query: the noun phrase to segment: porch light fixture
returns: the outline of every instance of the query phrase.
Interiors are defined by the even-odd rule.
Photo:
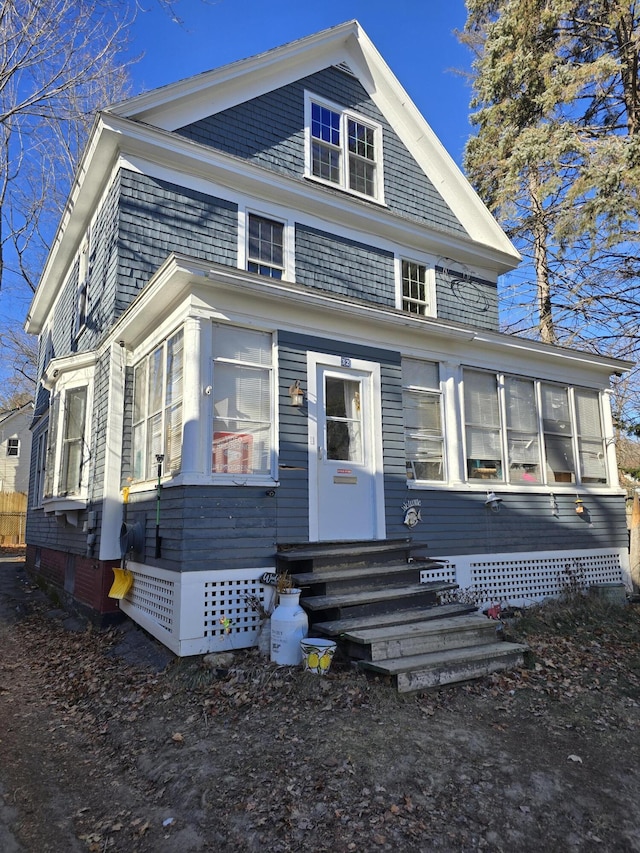
[[[292,406],[299,407],[303,405],[304,401],[304,393],[300,386],[299,380],[295,380],[295,381],[289,388],[289,394]]]
[[[502,498],[496,496],[494,491],[487,491],[487,496],[485,502],[485,506],[489,508],[492,512],[496,513],[500,511],[501,506]]]

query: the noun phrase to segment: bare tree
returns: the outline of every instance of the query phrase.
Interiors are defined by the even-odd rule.
[[[21,316],[37,284],[39,274],[69,188],[73,172],[96,110],[127,94],[127,74],[123,59],[129,25],[137,11],[135,0],[0,0],[0,294],[6,307],[0,319],[0,359],[10,384],[6,393],[34,390],[28,378],[33,374],[33,352],[21,333]]]

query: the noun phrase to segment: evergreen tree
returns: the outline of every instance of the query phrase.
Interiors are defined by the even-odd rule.
[[[640,14],[635,3],[616,0],[467,0],[468,19],[461,38],[475,53],[472,106],[477,135],[470,139],[465,152],[465,165],[471,180],[534,269],[537,312],[535,327],[542,340],[549,342],[574,342],[623,355],[633,355],[640,342],[637,331],[640,319],[640,252],[638,232],[640,213],[640,94],[638,90],[638,53],[640,41]],[[522,308],[514,328],[527,331],[526,306]]]

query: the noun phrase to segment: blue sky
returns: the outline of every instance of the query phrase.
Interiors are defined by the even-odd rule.
[[[179,0],[174,7],[184,22],[182,26],[173,22],[154,0],[146,0],[147,11],[141,11],[132,30],[132,56],[144,51],[142,59],[129,67],[135,94],[253,55],[354,18],[359,21],[376,47],[454,159],[459,163],[465,142],[471,131],[468,121],[470,89],[465,79],[451,71],[470,67],[470,52],[458,43],[453,30],[463,28],[466,18],[464,0],[323,0],[322,4],[294,0]]]

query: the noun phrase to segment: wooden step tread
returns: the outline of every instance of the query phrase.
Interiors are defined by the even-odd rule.
[[[371,588],[361,591],[356,591],[348,593],[306,597],[300,599],[301,606],[309,610],[325,610],[338,607],[345,607],[370,604],[407,598],[413,596],[423,595],[430,592],[437,592],[457,588],[457,584],[453,584],[445,582],[429,582],[379,588]]]
[[[480,614],[465,615],[441,618],[436,620],[430,619],[404,624],[397,624],[352,630],[343,633],[342,638],[358,644],[369,645],[377,642],[392,641],[444,633],[463,632],[469,630],[480,630],[495,634],[498,623]]]
[[[319,583],[337,581],[357,580],[363,578],[371,578],[402,573],[413,572],[417,580],[419,579],[419,569],[415,563],[398,563],[338,568],[321,569],[311,572],[299,572],[292,574],[292,578],[298,586],[308,586]]]
[[[315,623],[312,628],[326,636],[341,636],[348,632],[362,629],[392,625],[408,624],[426,620],[440,621],[444,618],[453,616],[461,618],[465,614],[475,612],[476,608],[472,605],[454,604],[447,605],[434,605],[430,607],[420,607],[404,611],[366,616],[360,616],[346,617],[342,619]]]
[[[325,546],[315,543],[307,545],[297,545],[285,550],[278,551],[276,555],[278,560],[289,562],[293,561],[317,558],[352,556],[380,553],[396,550],[411,548],[411,539],[401,539],[399,540],[385,540],[361,542],[347,542]]]
[[[396,675],[401,673],[431,670],[446,667],[454,667],[458,664],[462,664],[492,659],[504,658],[525,653],[529,648],[525,645],[502,641],[477,647],[465,647],[379,661],[360,661],[359,666],[375,671],[391,675]]]

